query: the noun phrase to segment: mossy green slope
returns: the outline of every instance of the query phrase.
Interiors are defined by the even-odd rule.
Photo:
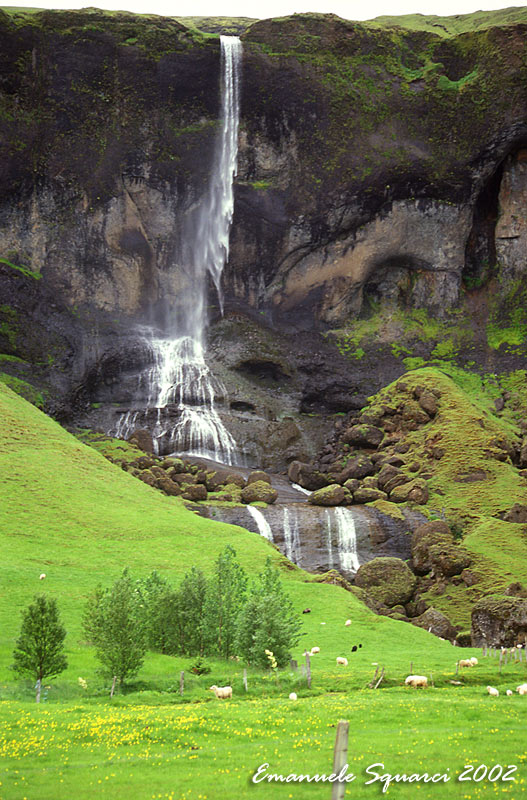
[[[464,544],[474,558],[474,569],[480,581],[472,587],[449,585],[447,594],[428,596],[429,602],[447,613],[454,623],[470,627],[470,608],[478,598],[491,592],[502,592],[511,581],[527,581],[526,525],[501,521],[498,515],[508,510],[516,503],[527,503],[527,482],[505,453],[518,441],[519,429],[511,415],[499,416],[495,413],[491,394],[487,393],[480,378],[452,367],[449,374],[439,368],[429,367],[409,372],[373,397],[369,410],[386,403],[396,404],[417,386],[440,391],[439,410],[435,418],[423,428],[409,433],[404,439],[410,446],[408,461],[414,459],[420,463],[422,472],[427,473],[430,499],[425,511],[433,517],[443,515],[463,535]],[[438,460],[433,455],[432,448],[440,448],[442,455]]]
[[[304,635],[297,649],[299,658],[305,646],[321,645],[320,665],[334,669],[335,657],[345,645],[343,639],[335,637],[335,624],[341,629],[346,618],[351,617],[354,625],[348,632],[354,643],[396,640],[401,648],[394,661],[406,664],[408,652],[426,647],[432,664],[442,663],[447,654],[442,643],[422,631],[373,614],[352,595],[337,586],[314,582],[311,576],[292,565],[264,539],[243,529],[200,518],[184,507],[179,499],[167,497],[132,477],[89,447],[82,444],[47,416],[0,384],[0,483],[2,499],[0,510],[0,539],[2,543],[0,629],[0,675],[6,680],[14,641],[20,625],[19,613],[35,594],[44,590],[57,598],[69,636],[67,642],[70,665],[66,679],[95,668],[91,651],[82,641],[81,617],[86,598],[98,583],[109,585],[127,565],[136,577],[146,576],[153,568],[172,580],[178,580],[194,563],[210,574],[214,560],[227,543],[233,545],[244,568],[254,576],[268,555],[283,568],[283,577],[299,614],[308,605],[313,612],[303,618]],[[174,670],[174,658],[152,655],[146,674],[163,674]],[[371,671],[371,653],[366,652],[363,666],[365,675]],[[45,581],[39,581],[39,574],[46,573]]]

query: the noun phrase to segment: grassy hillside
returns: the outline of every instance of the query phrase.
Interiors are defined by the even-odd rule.
[[[468,32],[482,30],[493,27],[510,25],[527,22],[527,7],[510,7],[503,9],[488,11],[478,11],[473,13],[443,17],[434,15],[412,14],[396,16],[380,16],[363,23],[369,27],[386,28],[399,27],[411,30],[420,30],[429,32],[445,38]]]
[[[459,650],[423,630],[373,614],[340,587],[318,583],[291,565],[264,540],[241,529],[197,518],[176,499],[161,496],[73,438],[39,410],[0,384],[0,537],[2,556],[0,567],[0,751],[3,761],[0,786],[2,800],[88,798],[154,797],[193,800],[254,797],[258,791],[264,798],[320,798],[328,796],[327,785],[250,785],[251,775],[266,761],[276,773],[330,771],[336,720],[351,719],[350,762],[361,797],[379,797],[379,782],[366,786],[365,766],[383,761],[390,771],[431,769],[459,774],[466,763],[522,764],[524,699],[518,696],[493,702],[484,692],[487,683],[511,689],[527,677],[527,663],[510,662],[500,673],[497,658],[481,659],[481,665],[458,676],[461,686],[452,686]],[[249,669],[249,692],[243,690],[242,663],[211,661],[212,674],[198,678],[189,676],[190,660],[151,654],[130,693],[108,700],[108,688],[98,675],[91,650],[83,641],[80,618],[85,598],[98,582],[109,584],[127,564],[138,577],[155,569],[175,580],[194,562],[209,572],[217,553],[228,542],[234,545],[244,566],[254,574],[268,553],[284,567],[283,576],[298,612],[309,605],[312,613],[303,616],[304,636],[294,655],[301,663],[304,646],[319,645],[321,653],[313,659],[313,685],[309,690],[300,674],[286,670],[277,676]],[[56,597],[69,635],[65,641],[70,668],[45,689],[41,708],[34,707],[31,684],[14,681],[9,666],[21,610],[42,589]],[[402,687],[410,670],[428,675],[435,685],[423,693]],[[235,699],[227,704],[216,702],[206,687],[231,683]],[[367,688],[377,664],[385,666],[385,681],[376,693]],[[525,786],[499,782],[499,791],[517,797]],[[468,797],[464,784],[451,781],[449,797]],[[400,785],[396,795],[407,800],[416,796],[413,785]],[[419,797],[438,798],[437,786],[422,784]],[[178,691],[180,670],[187,670],[183,698]],[[350,667],[336,668],[336,655],[347,655]],[[292,689],[299,694],[296,704],[286,699]],[[79,675],[88,682],[86,691],[77,684]],[[492,704],[492,727],[485,720]]]

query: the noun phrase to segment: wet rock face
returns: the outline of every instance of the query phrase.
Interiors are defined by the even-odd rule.
[[[527,600],[517,597],[509,597],[497,595],[490,595],[477,602],[472,611],[471,631],[472,645],[479,647],[485,645],[496,647],[511,647],[518,643],[525,643],[527,635]]]
[[[410,514],[408,519],[396,520],[372,508],[337,509],[313,506],[307,503],[282,505],[278,503],[272,506],[258,509],[270,526],[272,533],[272,541],[286,556],[299,566],[311,572],[325,573],[335,569],[348,580],[353,579],[360,565],[378,556],[408,558],[410,553],[410,537],[406,531],[417,521]],[[198,512],[208,518],[239,525],[258,534],[260,529],[246,508],[224,508],[201,506]]]

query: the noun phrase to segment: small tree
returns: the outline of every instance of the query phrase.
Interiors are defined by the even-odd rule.
[[[264,569],[256,582],[252,584],[248,598],[238,619],[236,646],[238,651],[248,662],[265,668],[269,666],[268,651],[271,651],[277,666],[281,667],[286,665],[290,657],[290,650],[299,640],[301,624],[289,598],[283,588],[279,573],[272,565],[270,558],[267,558]]]
[[[98,588],[87,604],[83,621],[86,634],[95,647],[97,657],[103,666],[103,673],[110,678],[116,678],[122,685],[129,678],[136,675],[143,663],[147,643],[145,606],[139,589],[129,576],[126,569],[110,589],[103,590]]]
[[[55,599],[49,599],[44,595],[34,597],[35,601],[23,613],[23,620],[19,637],[14,650],[14,661],[13,668],[17,674],[28,676],[36,681],[36,702],[40,702],[40,693],[42,681],[47,678],[55,677],[67,668],[67,659],[63,652],[66,631],[60,622]]]
[[[229,658],[233,653],[238,618],[245,602],[247,582],[246,574],[236,558],[236,552],[232,546],[227,545],[216,561],[214,574],[209,583],[206,603],[204,611],[206,630],[206,646],[207,652],[216,652],[225,658]]]

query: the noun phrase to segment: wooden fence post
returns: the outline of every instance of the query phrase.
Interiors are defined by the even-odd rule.
[[[348,762],[348,747],[349,721],[342,720],[338,721],[334,750],[333,769],[333,773],[338,775]],[[346,781],[335,781],[332,785],[332,800],[343,800],[346,788]]]
[[[500,649],[499,664],[499,672],[501,676],[502,665],[503,657],[503,653]]]
[[[179,689],[180,695],[183,695],[184,691],[184,675],[185,675],[184,671],[181,671],[180,676],[180,682]]]
[[[413,661],[411,661],[410,664],[410,675],[414,674],[413,673]]]
[[[306,669],[307,687],[310,688],[311,686],[311,675],[310,658],[309,653],[306,653]]]
[[[456,670],[455,675],[457,676],[459,672],[459,660],[456,664]]]
[[[110,698],[113,698],[117,678],[118,677],[114,675],[111,689]]]
[[[292,671],[298,671],[298,664],[296,660],[292,659],[290,661],[290,667]]]

